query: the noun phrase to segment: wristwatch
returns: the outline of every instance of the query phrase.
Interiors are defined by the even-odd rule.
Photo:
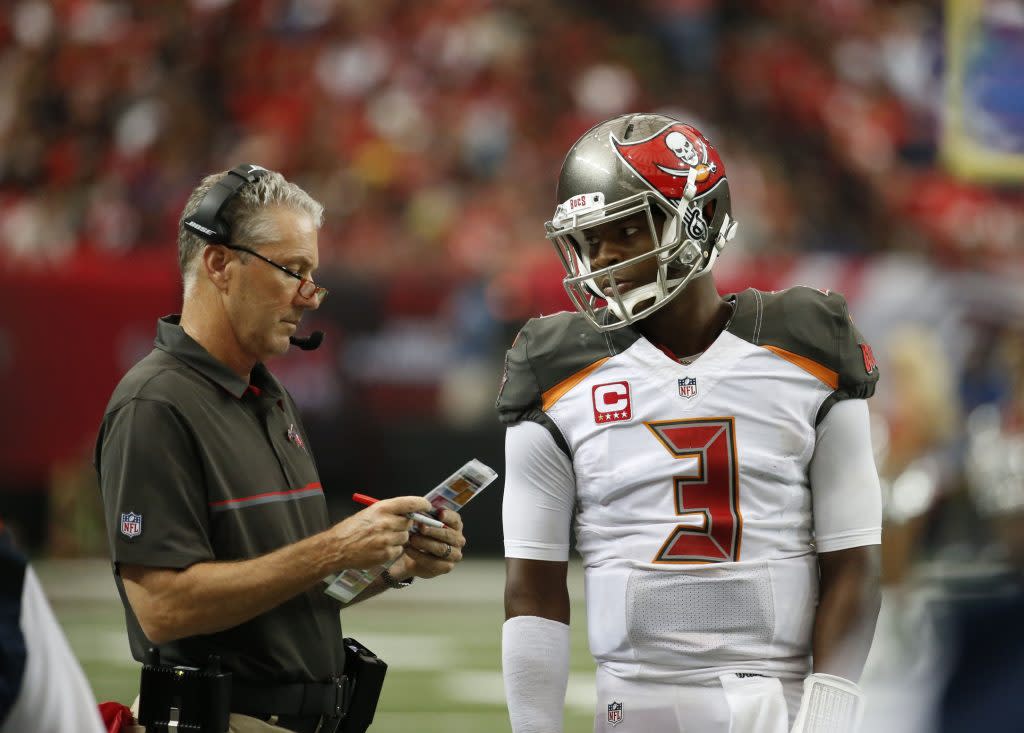
[[[415,578],[410,578],[406,580],[399,581],[392,576],[386,568],[381,574],[381,578],[387,586],[393,589],[401,589],[410,586],[413,582]]]

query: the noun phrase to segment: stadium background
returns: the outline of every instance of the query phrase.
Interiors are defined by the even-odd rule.
[[[1023,461],[992,497],[1000,457],[1013,453],[1024,413],[1024,295],[1019,287],[1024,233],[1024,8],[1013,0],[748,0],[636,0],[632,2],[227,0],[139,3],[115,0],[22,0],[0,10],[0,373],[5,389],[0,465],[0,511],[35,557],[53,602],[100,699],[130,700],[136,682],[109,573],[90,451],[104,404],[119,376],[150,348],[155,319],[179,306],[174,227],[185,197],[202,175],[246,161],[278,169],[327,205],[318,278],[332,293],[306,326],[327,332],[324,348],[272,363],[302,408],[334,516],[346,515],[352,489],[387,495],[424,492],[472,455],[501,470],[503,438],[492,409],[504,350],[526,318],[566,307],[559,264],[542,233],[562,157],[573,140],[602,118],[629,110],[661,110],[692,122],[714,140],[726,162],[740,234],[715,268],[722,291],[807,285],[843,291],[883,370],[881,388],[872,403],[878,463],[886,489],[885,608],[866,685],[875,716],[902,731],[925,730],[936,668],[916,634],[922,597],[988,593],[1008,568],[1006,549],[1024,544],[1024,532],[1012,524]],[[502,580],[499,484],[466,509],[470,561],[453,576],[345,613],[346,629],[393,662],[376,730],[506,730],[498,667]],[[589,730],[589,658],[577,603],[568,730]],[[888,715],[902,694],[920,702],[898,726]],[[981,435],[1006,441],[994,457]],[[909,670],[906,652],[925,660]]]

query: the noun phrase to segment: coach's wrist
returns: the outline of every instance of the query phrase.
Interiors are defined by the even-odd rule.
[[[343,552],[343,548],[332,530],[328,530],[302,541],[300,545],[309,544],[301,549],[303,557],[312,559],[312,565],[316,568],[315,574],[318,578],[328,575],[336,574],[353,567],[351,559]]]
[[[396,578],[388,569],[384,569],[382,572],[380,577],[386,586],[393,589],[400,589],[405,588],[411,585],[415,579],[414,577],[410,577],[403,579]]]

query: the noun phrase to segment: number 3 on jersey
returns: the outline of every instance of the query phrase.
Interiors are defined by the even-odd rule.
[[[682,516],[699,516],[703,521],[702,525],[680,524],[672,531],[652,561],[658,563],[701,563],[739,561],[743,518],[739,508],[739,488],[733,417],[660,421],[644,423],[675,459],[695,459],[695,474],[672,476],[676,515]]]

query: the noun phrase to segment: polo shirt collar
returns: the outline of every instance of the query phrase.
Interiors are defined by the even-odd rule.
[[[159,318],[155,346],[178,359],[224,389],[235,397],[241,399],[249,389],[250,385],[225,365],[214,357],[201,345],[188,335],[180,325],[180,313]],[[254,392],[258,395],[262,394],[272,398],[281,397],[280,390],[270,373],[262,363],[257,363],[251,373],[251,385],[256,388]]]

